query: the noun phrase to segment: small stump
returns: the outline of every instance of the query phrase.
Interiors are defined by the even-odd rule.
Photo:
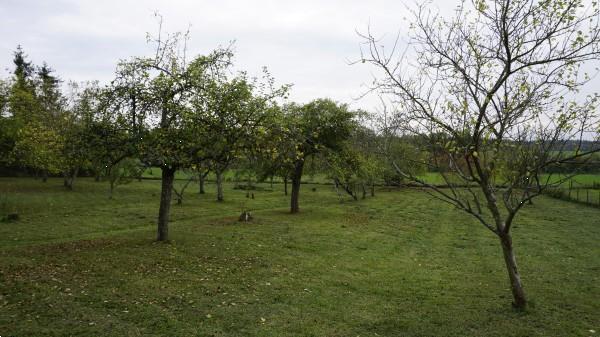
[[[241,222],[250,222],[253,218],[250,212],[248,211],[243,211],[239,218],[240,223]]]

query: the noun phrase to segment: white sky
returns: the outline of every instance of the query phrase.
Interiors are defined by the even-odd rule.
[[[22,45],[31,60],[40,66],[45,60],[63,80],[83,81],[97,79],[106,84],[113,76],[118,59],[147,55],[151,50],[145,39],[147,32],[155,33],[158,27],[154,12],[159,11],[164,19],[164,30],[168,32],[185,31],[191,24],[191,37],[188,55],[207,53],[219,45],[228,45],[229,41],[235,40],[235,62],[238,70],[246,70],[251,74],[258,74],[262,66],[267,66],[278,83],[294,83],[290,99],[303,102],[322,97],[328,97],[360,107],[372,110],[379,102],[374,96],[355,101],[365,90],[364,84],[372,82],[372,68],[367,65],[348,65],[349,61],[359,59],[361,39],[355,31],[365,31],[368,24],[376,35],[406,35],[408,24],[405,3],[412,4],[412,0],[334,0],[330,1],[306,0],[302,1],[274,0],[243,1],[239,0],[188,0],[0,0],[0,76],[7,77],[12,67],[12,54],[18,44]],[[434,0],[431,5],[439,8],[443,14],[452,15],[452,10],[459,0]]]
[[[145,39],[147,32],[155,33],[158,27],[154,12],[159,11],[164,19],[164,30],[169,32],[184,31],[191,25],[190,55],[208,52],[220,45],[228,45],[229,41],[235,40],[235,61],[237,70],[246,70],[251,74],[258,74],[263,66],[267,67],[278,83],[294,83],[290,99],[303,102],[322,97],[329,97],[356,107],[371,108],[378,103],[375,97],[354,101],[365,90],[362,85],[371,81],[371,68],[366,65],[349,65],[348,61],[360,59],[358,30],[364,30],[369,24],[376,33],[395,35],[408,24],[403,19],[407,14],[403,2],[395,0],[325,1],[312,0],[298,1],[265,0],[253,1],[229,0],[210,1],[176,0],[169,1],[101,0],[0,0],[0,76],[7,77],[12,69],[12,54],[18,44],[22,45],[31,60],[40,66],[45,60],[63,80],[85,81],[96,79],[107,83],[113,76],[118,59],[147,55],[151,50]],[[454,7],[454,1],[437,1],[448,9]]]

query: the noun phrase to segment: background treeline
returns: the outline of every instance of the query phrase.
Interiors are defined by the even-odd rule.
[[[286,102],[289,86],[275,87],[273,79],[265,69],[263,79],[250,78],[244,72],[231,76],[232,52],[227,48],[200,60],[211,64],[196,72],[196,86],[203,86],[200,93],[185,76],[193,76],[193,72],[169,75],[168,71],[161,72],[157,59],[134,59],[119,64],[113,81],[108,86],[100,86],[98,82],[63,83],[48,64],[37,66],[29,62],[23,49],[19,46],[14,53],[12,77],[0,80],[0,176],[33,176],[44,181],[50,176],[63,176],[65,187],[71,189],[77,176],[93,176],[98,180],[108,181],[111,193],[116,186],[142,176],[148,168],[166,166],[185,171],[186,179],[198,184],[201,194],[207,177],[212,175],[219,186],[217,200],[223,200],[223,172],[233,169],[236,181],[245,181],[250,187],[254,182],[279,181],[292,184],[295,175],[318,175],[335,185],[339,192],[356,199],[374,193],[373,187],[378,184],[393,185],[402,184],[405,180],[390,163],[394,161],[413,173],[448,172],[443,165],[423,165],[422,162],[444,163],[443,154],[437,153],[429,141],[416,137],[393,133],[376,116],[365,111],[351,111],[347,106],[328,99],[319,99],[304,105]],[[596,173],[600,171],[600,160],[585,158],[548,166],[545,171],[549,173]],[[157,93],[171,95],[177,102],[159,102]],[[162,44],[158,49],[165,55],[173,51],[174,45]],[[164,93],[166,85],[187,86],[170,93]],[[588,142],[572,142],[572,148],[585,149]],[[180,104],[170,117],[166,108],[170,104]],[[195,110],[193,118],[187,120],[188,128],[184,130],[183,117],[192,117],[189,110]],[[172,129],[167,137],[163,126]],[[442,144],[446,136],[442,134],[438,143]],[[184,142],[194,145],[186,149]],[[165,144],[166,138],[175,144]]]
[[[66,189],[73,189],[78,175],[94,176],[96,181],[107,181],[111,198],[117,186],[143,176],[144,171],[151,169],[161,172],[162,186],[159,219],[159,240],[167,237],[165,229],[172,195],[182,203],[184,191],[193,182],[198,184],[200,193],[209,174],[216,180],[218,201],[224,200],[224,173],[229,170],[250,189],[255,182],[279,180],[290,186],[290,210],[298,213],[299,192],[303,174],[319,175],[334,185],[339,194],[358,199],[374,194],[374,185],[383,183],[390,184],[401,182],[389,162],[391,155],[403,156],[415,150],[399,137],[391,139],[365,126],[370,115],[329,99],[316,99],[304,105],[287,101],[290,85],[278,86],[265,68],[260,78],[250,77],[244,72],[233,72],[233,54],[230,48],[220,48],[207,55],[199,55],[189,61],[181,48],[181,35],[175,34],[156,42],[156,54],[151,57],[137,57],[118,63],[114,79],[103,87],[97,82],[63,83],[48,65],[37,66],[31,63],[20,46],[14,53],[12,77],[0,80],[0,172],[4,175],[30,175],[45,181],[50,176],[62,176]],[[174,184],[176,172],[185,174],[187,184]]]
[[[50,66],[31,64],[21,46],[14,53],[12,77],[0,80],[0,174],[4,176],[33,176],[44,181],[50,176],[63,176],[65,187],[72,189],[78,176],[93,176],[98,180],[109,181],[111,189],[134,178],[142,177],[144,170],[151,167],[183,171],[201,187],[209,173],[216,178],[217,184],[221,186],[224,171],[234,169],[237,180],[246,180],[249,184],[276,179],[288,183],[298,182],[303,171],[324,177],[354,198],[379,184],[398,184],[402,179],[388,163],[391,155],[403,156],[409,151],[410,142],[399,137],[393,140],[364,125],[373,117],[364,111],[353,111],[346,105],[327,99],[318,99],[304,105],[287,102],[288,85],[277,87],[266,69],[261,79],[249,78],[245,72],[232,75],[232,52],[228,49],[217,50],[212,55],[200,57],[181,69],[186,61],[176,59],[174,46],[160,43],[158,48],[162,59],[136,58],[118,65],[114,81],[105,87],[94,81],[82,83],[63,83]],[[178,62],[181,68],[162,68],[169,62]],[[223,200],[223,190],[219,187],[217,199]]]

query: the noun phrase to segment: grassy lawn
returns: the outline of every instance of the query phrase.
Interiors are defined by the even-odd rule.
[[[209,184],[206,196],[193,193],[197,190],[190,188],[183,205],[172,205],[171,244],[154,244],[160,181],[148,180],[118,187],[113,200],[107,198],[107,184],[85,179],[77,181],[73,192],[65,192],[57,178],[45,184],[29,179],[0,179],[0,211],[19,211],[21,221],[0,224],[0,336],[415,336],[589,336],[600,333],[600,209],[544,197],[522,212],[514,229],[514,241],[524,283],[532,304],[524,313],[510,309],[511,297],[500,246],[493,235],[466,216],[416,189],[380,190],[374,198],[356,202],[338,199],[331,186],[302,186],[300,215],[288,215],[288,199],[282,194],[283,185],[255,192],[256,200],[245,199],[245,192],[226,187],[224,204],[214,201],[213,184]],[[255,220],[247,225],[236,220],[243,208],[252,209]]]

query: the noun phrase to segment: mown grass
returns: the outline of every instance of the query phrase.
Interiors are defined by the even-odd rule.
[[[288,215],[288,200],[277,183],[274,191],[255,191],[255,200],[245,198],[245,192],[226,188],[225,203],[215,202],[211,184],[205,196],[189,192],[183,205],[173,205],[170,245],[153,243],[160,181],[142,181],[119,187],[113,200],[107,199],[107,186],[87,179],[78,181],[74,192],[64,192],[58,179],[45,184],[28,179],[0,179],[0,191],[6,198],[8,207],[22,216],[19,222],[0,223],[0,336],[440,336],[591,336],[590,330],[600,330],[600,244],[600,210],[544,197],[525,209],[514,228],[514,239],[524,283],[532,304],[524,313],[510,308],[510,293],[499,246],[492,234],[461,213],[415,189],[379,190],[376,197],[357,202],[339,199],[330,186],[302,186],[300,215]],[[242,224],[236,220],[242,208],[250,208],[255,218],[252,223]]]

